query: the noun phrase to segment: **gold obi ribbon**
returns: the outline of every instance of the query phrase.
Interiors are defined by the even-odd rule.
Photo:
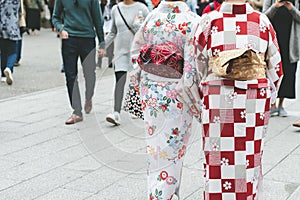
[[[243,81],[248,80],[252,80],[262,78],[266,78],[266,66],[265,57],[263,53],[257,53],[250,49],[235,49],[233,50],[229,50],[220,52],[218,56],[214,56],[209,59],[209,68],[215,75],[230,79],[237,80],[241,80]]]

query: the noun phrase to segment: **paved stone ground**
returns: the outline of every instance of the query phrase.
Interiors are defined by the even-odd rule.
[[[146,199],[145,146],[142,121],[132,120],[126,113],[122,113],[122,125],[117,127],[111,126],[105,122],[105,116],[112,110],[112,95],[113,77],[111,69],[98,69],[96,90],[93,113],[84,116],[84,122],[71,126],[65,126],[64,122],[70,113],[66,90],[62,76],[59,72],[59,55],[59,51],[51,52],[47,51],[60,43],[50,43],[46,36],[49,32],[45,31],[40,34],[40,43],[46,42],[49,46],[38,50],[33,48],[35,44],[28,43],[27,50],[33,53],[27,54],[28,64],[22,66],[15,73],[16,84],[10,87],[0,84],[0,91],[5,93],[0,101],[0,200],[25,200],[29,199],[46,200],[78,200],[82,199],[93,200],[141,200]],[[298,200],[300,196],[300,173],[298,173],[300,166],[300,130],[291,126],[292,122],[300,118],[300,103],[299,99],[286,101],[286,108],[290,115],[286,118],[272,117],[265,145],[263,165],[264,183],[264,200]],[[203,191],[201,142],[200,138],[199,125],[195,124],[193,134],[184,165],[182,185],[180,193],[184,200],[201,200]],[[28,68],[30,60],[51,71],[49,65],[56,63],[50,80],[39,71],[35,73],[30,73],[25,71],[34,68]],[[27,89],[25,83],[29,80],[37,84],[37,88]],[[39,54],[52,55],[46,60],[40,59],[44,56]],[[21,72],[28,75],[30,79],[23,78]],[[298,70],[297,77],[300,81],[300,74]],[[12,94],[8,91],[19,91]],[[38,84],[44,84],[43,88]],[[35,55],[41,56],[37,59]],[[298,86],[298,95],[300,90]]]

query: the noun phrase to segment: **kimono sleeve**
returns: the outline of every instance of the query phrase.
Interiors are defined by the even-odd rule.
[[[144,31],[150,18],[151,18],[152,14],[150,12],[146,18],[139,29],[136,33],[134,39],[132,43],[131,50],[130,55],[131,53],[131,59],[133,66],[134,69],[138,68],[139,66],[137,62],[137,59],[139,55],[140,51],[140,50],[142,46],[147,44],[147,42],[144,36]]]
[[[134,69],[133,71],[129,72],[129,76],[131,80],[135,80],[130,83],[136,87],[139,85],[141,70],[140,66],[138,64],[137,59],[139,55],[140,51],[140,49],[143,45],[147,44],[147,42],[144,36],[144,31],[148,21],[149,21],[150,17],[151,14],[148,14],[148,15],[137,32],[136,32],[131,48],[131,53],[130,51],[131,57],[132,65]]]
[[[266,54],[266,59],[268,68],[267,71],[267,75],[269,79],[275,86],[278,91],[283,74],[281,58],[278,42],[276,37],[276,33],[273,27],[269,21],[267,23],[267,28],[269,32],[269,36],[268,47]]]
[[[187,39],[185,43],[184,52],[184,64],[183,75],[176,87],[176,89],[178,93],[178,99],[188,105],[190,109],[191,114],[192,114],[197,118],[199,118],[201,113],[201,105],[202,107],[201,99],[201,94],[199,86],[201,80],[201,76],[199,71],[196,65],[196,48],[195,41],[196,41],[194,36],[197,30],[197,26],[195,26],[189,37]]]

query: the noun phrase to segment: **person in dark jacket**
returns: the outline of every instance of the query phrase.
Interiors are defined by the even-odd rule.
[[[35,30],[40,30],[41,24],[41,12],[45,11],[44,10],[44,0],[25,0],[26,14],[26,24],[28,29],[31,29],[32,33],[30,34],[35,35]],[[29,34],[29,31],[28,32]]]
[[[97,35],[99,43],[99,53],[103,53],[105,52],[104,48],[105,44],[103,44],[104,39],[103,26],[103,20],[98,0],[76,0],[72,1],[68,0],[56,0],[52,21],[54,26],[61,35],[62,41],[62,51],[63,63],[67,85],[68,93],[70,102],[73,109],[73,113],[69,119],[64,123],[69,124],[73,124],[83,120],[80,94],[77,80],[78,70],[77,61],[79,56],[80,57],[84,75],[86,88],[85,99],[86,99],[84,109],[87,114],[91,112],[92,106],[92,99],[94,92],[96,77],[95,70],[96,66],[95,59],[96,55],[95,46],[96,48],[95,36]],[[64,17],[64,25],[62,25],[62,17]]]

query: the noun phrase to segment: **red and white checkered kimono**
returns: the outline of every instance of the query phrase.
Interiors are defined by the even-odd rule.
[[[263,139],[266,133],[269,119],[269,114],[271,90],[272,81],[277,87],[282,75],[281,60],[276,35],[268,19],[265,15],[253,10],[249,4],[232,4],[224,2],[219,9],[203,16],[195,33],[196,47],[194,51],[197,64],[190,66],[196,66],[195,70],[200,77],[195,78],[188,73],[186,73],[182,82],[186,87],[185,91],[180,91],[181,97],[192,104],[195,94],[199,93],[199,89],[195,87],[194,80],[201,79],[201,87],[203,106],[202,113],[203,135],[203,148],[205,155],[205,190],[204,194],[205,200],[262,200],[261,191]],[[208,69],[208,59],[213,56],[217,56],[219,52],[234,49],[245,48],[246,47],[251,48],[257,52],[265,53],[268,67],[268,78],[245,81],[230,80],[215,76]]]

